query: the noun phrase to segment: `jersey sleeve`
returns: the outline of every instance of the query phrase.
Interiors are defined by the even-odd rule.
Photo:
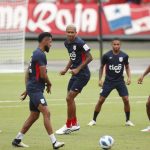
[[[39,54],[37,57],[37,61],[40,67],[41,66],[46,66],[46,56],[43,54]]]
[[[102,65],[105,65],[107,62],[107,55],[104,54],[102,57]]]
[[[84,53],[85,51],[85,53],[90,51],[90,48],[83,40],[80,44],[80,46],[83,51]]]
[[[129,63],[128,58],[130,57],[127,55],[124,60],[124,65],[128,65]]]

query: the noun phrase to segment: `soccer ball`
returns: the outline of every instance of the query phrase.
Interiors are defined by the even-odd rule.
[[[105,150],[111,149],[111,148],[114,143],[114,139],[110,136],[109,135],[105,135],[105,136],[100,137],[99,143],[101,148]]]

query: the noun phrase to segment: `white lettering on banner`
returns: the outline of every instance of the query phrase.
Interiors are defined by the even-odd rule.
[[[36,22],[34,22],[34,21],[30,19],[28,23],[28,27],[31,31],[35,31],[38,27],[39,28],[44,31],[51,32],[51,29],[49,25],[48,24],[52,22],[52,20],[53,22],[56,16],[57,10],[57,9],[56,5],[52,3],[39,3],[34,10],[33,15],[35,17],[37,17],[39,14],[39,16]],[[48,17],[46,18],[44,18],[47,12],[48,13],[49,13]]]
[[[51,3],[39,3],[35,8],[33,13],[33,17],[36,18],[39,16],[37,20],[35,21],[34,22],[31,18],[28,23],[28,28],[30,31],[34,31],[38,29],[38,28],[42,30],[42,31],[46,31],[51,32],[52,29],[50,23],[52,23],[54,22],[57,28],[62,31],[65,31],[67,25],[70,24],[74,24],[76,25],[78,30],[80,30],[84,32],[92,32],[96,31],[97,22],[98,18],[97,11],[93,8],[87,8],[83,10],[83,5],[81,4],[76,4],[75,7],[75,11],[74,16],[70,9],[65,8],[63,9],[58,9],[56,4]],[[47,17],[44,16],[48,15],[47,16]]]
[[[27,16],[27,11],[26,7],[22,6],[18,6],[14,8],[10,6],[4,7],[5,6],[0,6],[0,29],[24,29],[26,26],[27,20],[28,14]]]

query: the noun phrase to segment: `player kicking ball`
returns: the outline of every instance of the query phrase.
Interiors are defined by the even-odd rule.
[[[140,77],[138,80],[138,84],[142,84],[144,78],[150,71],[150,64],[147,69],[145,71]],[[150,122],[150,96],[149,95],[146,105],[146,107],[147,115]],[[140,131],[146,132],[150,132],[150,126],[148,126],[148,127]]]
[[[96,125],[96,120],[98,115],[101,110],[101,108],[106,99],[113,89],[116,89],[118,92],[123,101],[124,105],[124,109],[126,117],[126,121],[125,125],[128,126],[134,126],[134,125],[130,120],[130,107],[128,94],[128,90],[125,84],[123,73],[124,72],[124,68],[125,66],[126,73],[128,78],[126,84],[129,85],[130,85],[131,81],[131,76],[129,64],[128,59],[128,55],[120,50],[121,45],[121,41],[119,39],[115,39],[113,40],[112,41],[112,50],[109,51],[103,55],[99,73],[99,86],[102,87],[99,99],[95,107],[93,118],[89,123],[88,125],[91,126]],[[102,78],[104,70],[104,67],[106,70],[106,74],[104,83],[103,84]]]
[[[73,25],[68,25],[66,29],[66,32],[67,38],[64,44],[68,51],[70,58],[70,59],[64,70],[63,69],[60,73],[60,75],[65,75],[68,70],[70,69],[70,71],[69,71],[72,75],[70,80],[68,84],[67,95],[66,99],[67,105],[67,119],[66,123],[63,127],[56,131],[56,134],[60,134],[59,135],[63,134],[67,134],[74,131],[78,131],[80,128],[80,127],[77,121],[76,110],[75,98],[76,98],[78,94],[82,91],[83,87],[87,84],[90,78],[90,72],[88,66],[88,64],[92,61],[92,57],[90,53],[90,49],[84,41],[80,38],[75,35],[77,34],[76,27]]]
[[[24,136],[28,130],[29,130],[33,123],[35,123],[38,119],[40,115],[41,112],[43,116],[43,122],[46,130],[51,142],[52,142],[53,149],[59,149],[59,148],[64,146],[64,142],[59,142],[57,141],[55,136],[53,133],[53,131],[50,119],[50,113],[47,104],[46,100],[43,94],[45,87],[46,87],[47,94],[51,92],[51,85],[52,85],[48,77],[47,72],[46,65],[47,67],[47,61],[45,52],[47,52],[48,53],[51,46],[52,40],[52,36],[49,32],[44,32],[40,34],[38,38],[39,46],[33,53],[28,69],[27,69],[25,78],[26,90],[21,96],[22,100],[26,100],[25,99],[28,95],[30,99],[29,105],[30,109],[30,114],[26,121],[25,122],[21,130],[17,135],[16,138],[12,141],[12,145],[16,147],[30,147],[22,142]]]

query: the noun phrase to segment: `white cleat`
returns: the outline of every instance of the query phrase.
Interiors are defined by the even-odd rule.
[[[89,122],[88,125],[88,126],[92,126],[96,125],[96,121],[93,120]]]
[[[64,146],[65,145],[64,142],[60,142],[56,141],[57,142],[53,143],[53,149],[58,149]]]
[[[78,125],[74,125],[76,126],[72,126],[71,129],[72,132],[80,130],[80,126]]]
[[[145,132],[150,132],[150,126],[148,126],[148,127],[140,131]]]
[[[67,128],[67,126],[65,125],[54,133],[57,133],[55,134],[61,135],[66,134],[70,134],[72,132],[71,129],[72,128]]]
[[[127,126],[133,126],[131,127],[135,126],[129,119],[125,124]]]

